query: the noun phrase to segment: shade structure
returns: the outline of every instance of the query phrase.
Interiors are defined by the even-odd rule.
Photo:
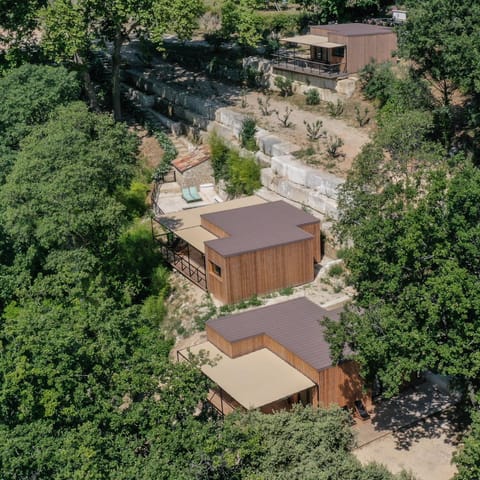
[[[281,38],[279,42],[288,43],[293,43],[303,45],[325,48],[333,48],[344,47],[346,44],[341,44],[328,41],[328,37],[317,35],[308,34],[306,35],[301,35],[290,37]]]
[[[203,373],[246,409],[253,409],[268,405],[278,400],[286,398],[315,386],[311,380],[269,350],[264,348],[236,358],[231,358],[224,354],[211,343],[207,341],[188,349],[193,354],[198,354],[203,351],[213,361],[212,365],[206,364],[201,367]]]

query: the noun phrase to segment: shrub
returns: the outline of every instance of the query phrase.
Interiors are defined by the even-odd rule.
[[[363,91],[366,98],[372,100],[377,100],[382,107],[388,100],[391,94],[391,87],[395,81],[395,77],[391,69],[391,65],[389,62],[378,64],[375,62],[371,62],[364,67],[360,72],[360,78]]]
[[[260,174],[260,168],[253,158],[242,158],[238,152],[234,150],[231,150],[228,158],[229,170],[229,177],[227,181],[226,190],[229,195],[233,197],[244,194],[251,195],[253,192],[261,187]]]
[[[211,163],[215,180],[217,182],[222,179],[227,179],[228,175],[228,164],[227,162],[230,149],[226,145],[219,135],[214,131],[209,138],[209,144],[211,152]]]
[[[340,153],[338,150],[344,145],[344,140],[339,137],[335,135],[329,135],[328,139],[327,140],[327,151],[328,155],[332,158],[336,158],[342,155]]]
[[[281,116],[278,111],[275,112],[282,126],[282,127],[287,128],[293,127],[293,123],[288,120],[290,116],[293,111],[294,110],[287,105],[283,114]]]
[[[321,120],[317,120],[316,122],[309,123],[304,120],[304,124],[306,127],[307,133],[307,137],[309,141],[315,141],[326,135],[326,131],[324,130],[322,131],[323,122]]]
[[[171,141],[167,134],[161,131],[156,131],[154,134],[160,145],[164,151],[161,161],[159,165],[154,172],[152,178],[155,181],[159,181],[170,171],[172,162],[176,157],[178,153],[175,147]]]
[[[359,106],[355,104],[355,118],[358,123],[360,127],[362,127],[369,123],[370,119],[369,115],[368,117],[369,111],[368,106],[367,108],[366,106],[363,112],[361,111]]]
[[[255,139],[255,134],[257,130],[256,123],[255,119],[251,117],[247,117],[242,123],[240,134],[240,139],[242,147],[247,149],[253,151],[257,150],[257,147]]]
[[[328,271],[328,275],[331,277],[337,277],[341,276],[344,272],[344,266],[343,268],[342,264],[334,264]]]
[[[149,188],[149,186],[141,182],[133,181],[129,189],[128,190],[124,190],[119,193],[119,200],[126,208],[131,217],[139,216],[143,215],[146,209],[146,205],[145,201]]]
[[[336,103],[332,102],[328,102],[327,105],[327,109],[330,116],[334,118],[340,117],[343,114],[344,110],[344,103],[339,100],[338,99]]]
[[[280,94],[285,97],[293,95],[293,84],[292,80],[281,76],[276,76],[274,81],[274,85],[280,90]]]
[[[314,88],[310,88],[305,92],[306,100],[306,104],[309,105],[316,105],[320,104],[320,96],[318,90]]]

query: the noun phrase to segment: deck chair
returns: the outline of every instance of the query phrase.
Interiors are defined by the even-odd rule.
[[[182,198],[188,203],[199,201],[203,200],[202,199],[198,192],[196,186],[191,186],[193,187],[186,187],[182,189]]]
[[[367,411],[362,401],[357,399],[354,403],[355,407],[355,410],[358,416],[363,420],[367,420],[370,418],[370,414]]]

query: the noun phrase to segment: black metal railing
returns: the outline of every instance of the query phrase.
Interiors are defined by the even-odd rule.
[[[328,64],[290,55],[283,54],[274,54],[274,67],[292,71],[317,75],[322,76],[327,76],[336,77],[344,73],[344,63]]]
[[[154,183],[153,188],[150,195],[152,206],[153,211],[155,216],[164,215],[165,213],[161,208],[158,202],[158,197],[160,188],[162,184],[167,183],[171,183],[176,182],[176,173],[173,169],[166,173],[157,177]]]
[[[160,250],[163,257],[170,265],[198,286],[207,292],[207,287],[206,274],[205,270],[191,263],[189,258],[181,255],[173,248],[166,244],[159,242],[160,246]]]

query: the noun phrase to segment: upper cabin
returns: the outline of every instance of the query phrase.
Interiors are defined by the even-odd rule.
[[[293,45],[295,49],[287,51],[284,50],[276,56],[274,67],[274,73],[294,72],[311,77],[318,77],[338,79],[359,72],[362,68],[373,60],[379,63],[390,60],[397,47],[397,37],[394,28],[360,23],[349,23],[347,24],[336,24],[311,26],[309,34],[283,38],[281,40],[282,44]]]

